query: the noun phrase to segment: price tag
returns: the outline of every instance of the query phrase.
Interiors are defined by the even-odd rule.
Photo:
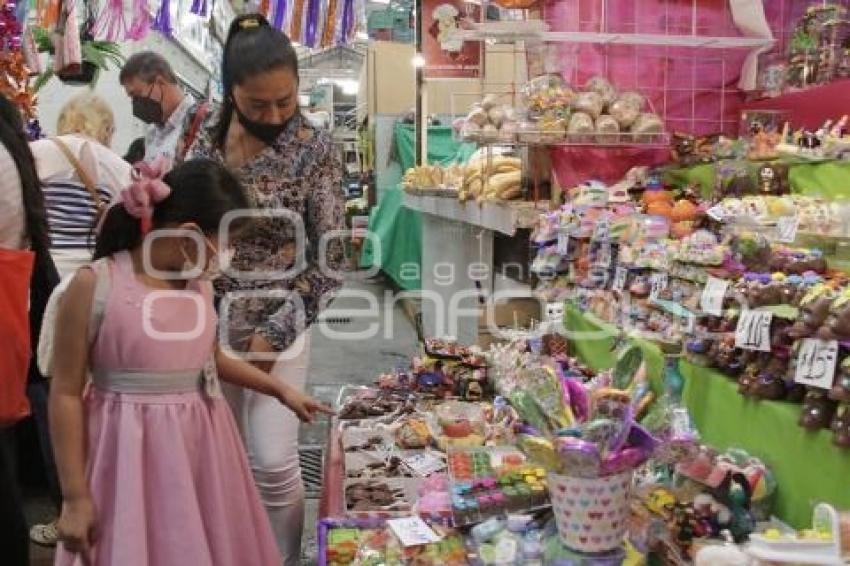
[[[770,338],[770,326],[772,321],[773,313],[768,311],[752,310],[744,310],[740,314],[735,334],[735,346],[742,349],[769,352],[771,349]]]
[[[694,334],[696,327],[696,317],[693,313],[689,313],[686,317],[686,325],[685,334]]]
[[[611,246],[609,242],[606,241],[601,243],[597,252],[597,265],[598,265],[607,269],[610,265],[612,257],[612,253]]]
[[[438,542],[442,539],[432,530],[430,526],[419,517],[406,517],[408,518],[391,519],[387,521],[388,525],[404,547],[416,546]]]
[[[565,232],[559,232],[557,242],[557,253],[562,256],[568,255],[569,241],[569,234]]]
[[[608,241],[610,236],[610,223],[607,218],[603,218],[598,220],[595,226],[593,235],[592,239],[599,241]]]
[[[706,214],[714,220],[722,222],[725,217],[725,211],[721,205],[715,205],[707,210]]]
[[[649,297],[650,301],[654,301],[658,299],[660,292],[667,288],[668,282],[668,275],[664,272],[652,274],[650,280],[651,289]]]
[[[628,272],[626,268],[617,266],[615,273],[612,285],[612,290],[619,291],[623,291],[625,288],[627,282]]]
[[[814,338],[808,338],[802,340],[798,355],[794,379],[796,383],[822,389],[830,389],[833,383],[838,354],[838,344],[836,340],[822,340]]]
[[[440,458],[435,456],[429,452],[416,453],[408,457],[403,458],[403,462],[417,475],[421,477],[426,477],[432,474],[443,470],[446,466],[445,462]]]
[[[729,285],[727,280],[717,278],[709,276],[707,280],[701,296],[700,306],[703,312],[711,315],[722,316],[722,307],[724,298]]]
[[[796,240],[796,235],[799,224],[799,216],[795,215],[791,216],[780,217],[777,221],[777,242],[792,243]]]

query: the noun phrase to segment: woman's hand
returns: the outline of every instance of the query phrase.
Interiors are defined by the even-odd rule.
[[[280,402],[290,408],[298,417],[303,422],[308,423],[312,423],[316,416],[322,413],[329,415],[336,415],[335,411],[330,407],[311,397],[302,393],[291,387],[283,384],[277,397]]]
[[[74,499],[67,499],[63,501],[61,513],[57,525],[58,535],[67,550],[74,553],[87,552],[93,544],[96,524],[96,520],[93,502],[89,496],[86,496]]]

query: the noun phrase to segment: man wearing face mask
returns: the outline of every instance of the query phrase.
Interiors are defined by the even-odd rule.
[[[150,162],[161,156],[166,157],[173,161],[181,161],[187,148],[191,145],[198,128],[205,118],[207,107],[205,102],[197,103],[193,97],[183,92],[179,84],[175,73],[165,58],[156,52],[145,51],[134,54],[127,60],[120,73],[119,79],[127,94],[131,98],[133,115],[149,125],[145,136],[145,161]]]

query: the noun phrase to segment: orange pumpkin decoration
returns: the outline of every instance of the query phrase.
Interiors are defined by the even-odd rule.
[[[670,218],[672,214],[673,208],[669,202],[662,200],[649,202],[646,207],[646,213],[650,215],[655,215]]]
[[[672,209],[671,218],[674,222],[692,221],[696,219],[699,211],[696,205],[690,201],[685,199],[681,199],[675,203]]]
[[[672,193],[663,190],[652,189],[644,191],[642,198],[643,202],[648,205],[657,202],[663,202],[672,205],[674,199]]]
[[[682,239],[690,235],[694,232],[694,223],[691,221],[679,221],[672,224],[670,229],[671,235],[674,239]]]

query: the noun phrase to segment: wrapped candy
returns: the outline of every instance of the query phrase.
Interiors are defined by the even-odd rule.
[[[618,134],[620,130],[618,122],[610,115],[604,114],[599,116],[596,122],[596,131],[598,134],[597,139],[600,143],[613,142],[618,141]]]
[[[569,124],[567,128],[567,132],[571,138],[575,137],[579,137],[585,134],[589,134],[594,132],[595,128],[593,120],[591,116],[582,112],[575,112],[570,118]]]
[[[585,113],[596,119],[602,112],[604,108],[604,103],[601,95],[596,92],[591,91],[579,93],[574,102],[573,106],[576,111]]]
[[[616,90],[615,89],[608,80],[603,77],[595,77],[589,80],[585,88],[589,91],[597,93],[601,97],[604,107],[606,108],[613,103],[617,96]]]
[[[626,100],[620,98],[613,103],[609,108],[610,115],[616,120],[621,129],[626,129],[633,125],[640,114],[640,108]]]
[[[560,75],[554,74],[548,74],[533,78],[521,90],[525,104],[531,113],[533,118],[537,118],[546,113],[554,114],[556,118],[565,118],[569,113],[570,106],[576,96],[574,91],[568,86]]]
[[[621,93],[617,100],[627,105],[634,107],[639,111],[642,110],[645,104],[645,98],[641,94],[634,91],[626,91]]]
[[[635,135],[637,141],[642,141],[651,140],[654,135],[663,133],[664,126],[660,117],[652,113],[641,113],[634,123],[631,130]]]

